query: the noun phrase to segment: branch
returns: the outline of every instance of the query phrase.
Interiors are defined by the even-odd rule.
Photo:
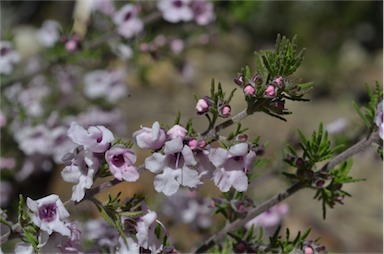
[[[274,196],[248,212],[247,216],[243,219],[239,219],[228,225],[223,228],[222,230],[215,234],[195,250],[194,253],[200,253],[205,252],[216,244],[220,244],[224,239],[229,232],[235,231],[241,228],[248,222],[255,217],[266,211],[283,200],[284,200],[303,188],[307,186],[306,182],[297,182],[284,191]],[[337,165],[371,146],[372,143],[378,142],[380,138],[377,131],[371,134],[367,139],[362,140],[340,154],[335,157],[321,168],[319,171],[328,171]]]
[[[244,110],[240,112],[234,116],[222,123],[218,125],[214,128],[204,135],[203,136],[204,140],[211,138],[217,138],[217,133],[220,131],[225,129],[229,127],[235,123],[239,122],[248,116],[250,115],[247,113],[247,109],[244,109]]]

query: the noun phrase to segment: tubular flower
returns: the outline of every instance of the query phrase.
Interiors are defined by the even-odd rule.
[[[216,169],[213,173],[213,179],[217,187],[223,192],[227,192],[232,187],[241,192],[246,191],[248,186],[248,179],[246,173],[248,170],[252,169],[253,165],[256,155],[254,151],[249,151],[247,143],[240,143],[233,146],[228,150],[221,148],[215,148],[210,150],[208,157],[209,159],[216,168]]]
[[[133,133],[133,139],[134,141],[140,148],[145,149],[149,149],[156,150],[161,148],[164,144],[166,140],[166,135],[165,130],[161,128],[159,123],[157,121],[153,123],[152,128],[143,127],[139,130]]]
[[[53,194],[35,201],[27,197],[27,205],[30,211],[30,216],[33,223],[42,230],[47,232],[50,236],[53,232],[57,232],[61,234],[66,236],[70,236],[71,234],[70,228],[67,227],[62,219],[69,217],[69,213],[65,208],[62,202],[57,195]]]
[[[139,173],[136,167],[132,165],[136,162],[136,154],[132,150],[127,148],[123,145],[115,145],[108,150],[105,154],[105,158],[109,166],[109,169],[116,179],[120,180],[120,181],[124,179],[125,181],[132,182],[136,181],[139,177]]]
[[[72,122],[70,127],[68,130],[67,134],[72,141],[77,144],[84,146],[84,148],[91,151],[95,153],[103,153],[110,148],[111,143],[114,139],[112,132],[103,126],[91,126],[86,130],[75,122]]]

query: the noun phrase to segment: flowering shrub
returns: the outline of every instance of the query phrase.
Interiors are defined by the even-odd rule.
[[[85,20],[76,19],[73,33],[67,33],[65,27],[53,20],[46,20],[36,32],[36,38],[44,49],[42,54],[26,59],[22,66],[20,55],[13,46],[12,38],[1,41],[0,73],[2,77],[2,105],[0,117],[2,132],[1,170],[2,208],[1,212],[2,232],[1,241],[2,251],[21,253],[144,253],[179,253],[166,224],[185,223],[191,231],[210,236],[189,251],[223,253],[325,253],[326,249],[319,240],[309,240],[310,229],[291,237],[289,228],[285,235],[281,233],[282,223],[289,210],[287,205],[281,202],[302,189],[314,189],[316,199],[321,202],[324,220],[329,209],[343,203],[350,194],[345,189],[345,184],[360,181],[349,174],[352,164],[351,157],[373,145],[382,159],[383,119],[382,89],[378,81],[374,87],[367,86],[369,102],[366,106],[353,105],[367,128],[357,142],[349,147],[332,144],[330,135],[321,122],[310,137],[298,130],[300,140],[283,148],[284,158],[275,158],[286,163],[287,170],[283,172],[292,186],[263,202],[257,202],[249,196],[250,185],[259,178],[257,169],[269,160],[263,156],[268,145],[261,143],[260,137],[252,137],[242,125],[243,120],[256,114],[265,114],[279,121],[287,121],[291,104],[307,102],[314,83],[300,80],[293,75],[304,60],[304,49],[298,49],[296,36],[290,39],[278,33],[274,49],[255,52],[255,69],[245,66],[234,74],[233,90],[226,92],[223,85],[212,80],[209,94],[195,95],[195,116],[183,123],[180,112],[173,123],[163,123],[158,119],[152,119],[152,127],[139,126],[132,134],[125,129],[124,116],[129,113],[120,109],[119,102],[130,97],[127,85],[127,68],[115,64],[105,64],[104,59],[121,61],[146,69],[138,59],[142,54],[149,53],[155,60],[161,54],[179,57],[189,41],[163,35],[152,36],[149,31],[156,21],[177,26],[184,21],[190,24],[190,39],[201,30],[212,28],[216,19],[215,3],[202,0],[160,0],[156,2],[125,3],[103,0],[84,3]],[[34,176],[49,175],[58,170],[63,181],[73,184],[69,200],[63,202],[58,194],[39,193],[36,199],[33,193],[20,194],[17,208],[12,207],[12,184],[21,185]],[[155,210],[145,195],[135,195],[123,200],[122,193],[108,194],[106,201],[96,195],[124,182],[138,182],[150,173],[153,177],[153,189],[165,199]],[[246,106],[241,112],[235,112],[232,101],[238,89]],[[219,194],[213,197],[199,193],[207,186],[212,186]],[[214,217],[225,219],[225,226],[214,231]],[[97,209],[82,215],[83,203],[92,203]],[[193,121],[197,118],[207,120],[206,129],[202,129]],[[141,153],[148,154],[141,162]]]

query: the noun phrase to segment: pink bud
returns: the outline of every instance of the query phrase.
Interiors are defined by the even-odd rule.
[[[243,79],[242,75],[239,75],[238,77],[234,79],[234,82],[239,86],[241,86],[243,83]]]
[[[172,139],[179,138],[183,139],[185,138],[187,134],[187,130],[186,129],[179,125],[174,125],[173,127],[169,129],[167,133],[168,137]]]
[[[275,95],[275,90],[274,86],[270,85],[268,85],[267,89],[265,91],[265,95],[269,97],[274,97]]]
[[[196,105],[196,107],[195,107],[198,113],[199,114],[203,114],[207,112],[208,112],[209,106],[208,102],[204,99],[199,99]]]
[[[253,95],[254,95],[255,91],[255,89],[251,84],[247,84],[243,89],[244,94]]]
[[[195,150],[198,146],[199,145],[197,139],[192,139],[188,142],[188,146],[193,150]]]
[[[231,109],[230,105],[225,104],[225,105],[220,106],[219,108],[219,112],[220,116],[225,117],[225,118],[230,116]]]
[[[205,147],[206,143],[206,142],[207,141],[203,140],[199,142],[198,145],[201,149],[202,148]]]
[[[306,246],[305,248],[304,246],[304,254],[313,254],[314,252],[314,251],[310,246]]]
[[[73,53],[77,48],[77,42],[73,40],[70,40],[66,42],[65,45],[66,50],[70,53]]]
[[[273,80],[273,84],[274,82],[278,87],[282,87],[284,82],[284,79],[280,76],[276,78]]]

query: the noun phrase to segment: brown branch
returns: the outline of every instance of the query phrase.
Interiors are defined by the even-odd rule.
[[[235,231],[239,229],[252,219],[257,216],[266,211],[283,200],[289,197],[298,191],[306,187],[307,186],[306,182],[297,182],[284,191],[276,195],[262,203],[250,211],[245,218],[236,220],[232,223],[225,226],[222,230],[215,234],[196,249],[193,253],[200,253],[205,252],[216,244],[220,244],[225,238],[228,233]],[[369,138],[362,140],[354,145],[335,157],[321,168],[320,171],[328,171],[332,168],[371,146],[372,143],[379,141],[380,138],[377,131],[376,133],[371,134]]]

